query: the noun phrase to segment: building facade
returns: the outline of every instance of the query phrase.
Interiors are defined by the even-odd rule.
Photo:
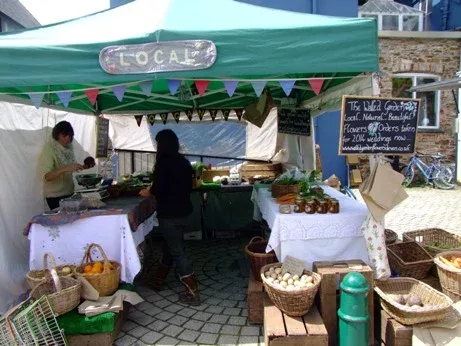
[[[6,1],[0,1],[0,32],[4,32],[23,29],[26,28],[31,28],[40,26],[40,24],[28,10],[23,6],[19,0],[10,0]]]

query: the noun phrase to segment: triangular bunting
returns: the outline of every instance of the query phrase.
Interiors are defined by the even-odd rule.
[[[135,117],[138,127],[140,127],[142,121],[143,115],[137,115],[133,116]]]
[[[231,97],[232,97],[238,85],[238,81],[223,81],[223,83],[230,98]]]
[[[99,89],[88,89],[84,91],[88,99],[91,103],[93,106],[96,102],[99,91]]]
[[[172,95],[176,94],[182,81],[180,80],[167,80],[168,87]]]
[[[120,103],[123,99],[126,88],[126,86],[124,85],[120,85],[112,87],[112,91],[117,98]]]
[[[161,113],[160,116],[164,125],[166,124],[168,116],[169,113]]]
[[[173,117],[177,124],[178,123],[179,123],[180,116],[180,112],[173,112],[172,115],[173,113]]]
[[[149,114],[148,116],[147,114],[147,119],[150,125],[153,126],[155,121],[156,114]]]
[[[189,109],[185,111],[186,113],[187,118],[191,121],[192,121],[193,112],[195,112],[191,109]]]
[[[214,109],[210,110],[209,109],[211,119],[213,120],[211,121],[214,121],[216,117],[218,110]]]
[[[203,95],[206,91],[208,87],[209,83],[209,81],[207,80],[196,80],[195,83],[195,85],[200,96],[204,96]]]
[[[324,79],[308,79],[310,85],[315,94],[318,95],[320,92],[322,88],[324,81]]]
[[[202,120],[205,113],[205,110],[201,109],[198,109],[197,112],[198,115],[200,120]]]
[[[152,87],[153,83],[153,81],[145,81],[141,83],[140,82],[139,86],[142,91],[143,92],[145,96],[150,96],[151,94]]]
[[[267,82],[268,81],[262,80],[255,80],[257,81],[252,81],[251,83],[255,92],[258,98],[260,96]]]
[[[230,110],[228,109],[224,109],[226,110],[222,110],[223,117],[225,121],[227,121],[230,113]]]
[[[31,93],[30,92],[29,97],[33,104],[38,110],[44,97],[44,93]]]
[[[283,81],[279,81],[280,85],[284,91],[287,97],[288,96],[289,96],[294,86],[295,82],[295,80],[281,80]]]
[[[235,109],[235,111],[239,121],[240,121],[243,113],[243,108],[238,108],[240,109]]]
[[[66,109],[68,107],[70,100],[72,96],[72,92],[70,91],[58,91],[60,92],[56,92],[56,94],[61,102]]]

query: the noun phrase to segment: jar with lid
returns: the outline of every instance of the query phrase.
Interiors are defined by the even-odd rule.
[[[300,213],[304,211],[305,206],[305,202],[302,196],[298,195],[295,200],[294,212],[296,213]]]
[[[320,200],[318,205],[317,206],[317,212],[320,214],[326,214],[328,211],[328,205],[327,201],[323,200]]]
[[[339,213],[340,208],[339,201],[336,199],[331,199],[330,201],[329,212],[332,213]]]
[[[316,204],[314,200],[312,199],[308,199],[305,204],[305,213],[310,214],[314,214],[316,210]]]

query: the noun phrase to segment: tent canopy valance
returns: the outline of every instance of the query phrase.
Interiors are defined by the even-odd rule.
[[[258,98],[253,82],[264,80],[277,104],[287,95],[281,84],[295,82],[290,96],[302,101],[316,96],[309,79],[323,79],[322,91],[340,84],[360,74],[378,70],[378,50],[376,22],[372,19],[340,18],[298,13],[255,6],[232,0],[138,0],[120,7],[62,23],[0,35],[0,93],[28,100],[32,93],[45,93],[42,105],[46,104],[59,107],[67,105],[69,110],[93,113],[123,113],[182,110],[214,107],[225,108],[244,107]],[[203,40],[212,42],[216,49],[208,68],[175,70],[130,74],[116,74],[104,71],[99,60],[101,51],[110,46],[139,45],[153,43],[164,43]],[[175,51],[174,56],[168,49],[156,54],[154,50],[137,56],[138,62],[155,61],[182,64],[185,49]],[[231,98],[224,82],[238,82]],[[197,80],[209,82],[204,93],[197,89]],[[87,89],[98,89],[96,102],[92,103]],[[130,52],[117,62],[123,65],[129,64]],[[62,92],[67,92],[68,104],[62,97]],[[172,92],[172,83],[178,88]],[[131,51],[133,60],[136,52]]]

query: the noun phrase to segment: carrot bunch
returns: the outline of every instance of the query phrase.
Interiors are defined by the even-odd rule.
[[[277,203],[281,205],[291,205],[295,204],[295,200],[297,195],[294,193],[289,193],[277,198]]]

